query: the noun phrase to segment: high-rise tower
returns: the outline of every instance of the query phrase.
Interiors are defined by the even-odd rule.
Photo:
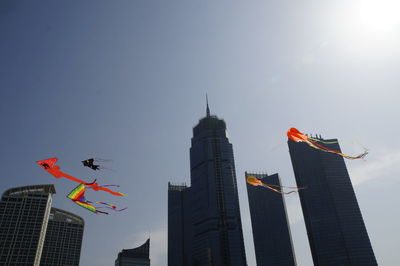
[[[191,220],[193,227],[193,238],[192,253],[194,265],[215,265],[236,266],[247,265],[244,246],[236,177],[233,151],[232,144],[230,143],[226,134],[226,125],[224,121],[210,114],[208,103],[207,108],[206,117],[202,118],[199,122],[193,129],[193,137],[191,141],[190,157],[191,179],[191,200],[192,211]]]
[[[288,140],[288,144],[296,181],[298,186],[309,186],[299,192],[307,232],[313,260],[315,266],[328,265],[336,266],[341,265],[377,265],[368,235],[346,166],[343,157],[311,148],[305,143]],[[329,149],[341,151],[336,139],[326,140],[333,143],[324,145]]]
[[[0,265],[31,265],[38,266],[40,262],[51,207],[52,195],[56,192],[54,185],[34,185],[9,189],[3,193],[0,203]]]
[[[40,266],[54,266],[58,265],[79,266],[80,257],[82,242],[84,227],[84,220],[80,217],[67,211],[55,208],[51,208],[45,239],[43,250],[41,258]]]
[[[84,222],[82,218],[69,212],[51,207],[52,199],[52,194],[56,193],[54,185],[35,185],[13,188],[4,192],[0,202],[0,265],[25,265],[44,266],[49,265],[54,266],[63,265],[78,266],[79,264],[83,232]]]
[[[285,203],[283,195],[266,189],[259,186],[254,186],[247,183],[247,188],[253,235],[257,266],[294,266],[296,265],[287,216]],[[253,176],[265,183],[280,186],[281,184],[278,174],[269,175],[265,174],[246,173],[244,177]]]
[[[173,185],[169,184],[168,191],[168,266],[175,266],[180,265],[187,266],[247,266],[244,246],[234,160],[232,145],[229,141],[226,134],[226,125],[224,121],[211,114],[207,101],[206,115],[193,129],[193,137],[191,141],[190,156],[191,180],[191,187]]]
[[[192,265],[191,249],[192,241],[192,236],[191,211],[190,188],[185,185],[174,185],[168,182],[168,266],[185,266]]]

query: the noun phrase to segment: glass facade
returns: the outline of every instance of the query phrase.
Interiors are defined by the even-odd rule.
[[[53,266],[60,265],[77,266],[79,265],[82,242],[84,227],[84,221],[81,217],[63,210],[52,208],[50,213],[43,250],[41,258],[40,266]]]
[[[168,185],[168,265],[173,266],[182,266],[191,265],[191,259],[192,229],[190,219],[190,189],[185,185],[174,185],[170,183]]]
[[[227,265],[234,266],[247,265],[244,247],[242,228],[239,205],[233,150],[232,145],[229,141],[226,135],[226,125],[224,121],[208,114],[205,118],[201,119],[198,124],[193,128],[193,137],[191,141],[190,157],[191,175],[192,205],[192,211],[191,220],[193,227],[193,236],[192,255],[194,265]]]
[[[182,265],[187,266],[207,265],[242,266],[247,265],[244,246],[234,160],[232,145],[227,138],[225,122],[215,116],[210,115],[207,107],[207,116],[200,120],[198,124],[193,129],[193,137],[191,141],[190,156],[191,180],[191,187],[184,187],[169,185],[168,200],[168,266]]]
[[[250,185],[246,181],[253,235],[257,266],[294,266],[296,265],[287,216],[285,203],[283,195],[266,189],[262,187]],[[281,185],[278,173],[272,175],[249,173],[245,172],[245,178],[252,175],[266,184]]]
[[[3,193],[0,203],[0,265],[39,265],[51,206],[52,198],[51,194],[55,193],[55,189],[53,185],[35,185],[10,189]]]
[[[355,265],[365,266],[377,264],[363,219],[343,157],[338,155],[317,150],[310,147],[305,143],[288,140],[288,144],[296,181],[298,186],[309,186],[299,192],[302,208],[314,265],[330,265],[334,266]],[[340,151],[339,143],[324,144],[328,149]],[[336,139],[326,140],[333,143]]]

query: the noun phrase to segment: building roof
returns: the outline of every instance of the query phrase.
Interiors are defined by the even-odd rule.
[[[84,221],[83,218],[77,215],[67,211],[52,207],[51,209],[50,216],[52,221],[56,221],[65,222],[73,224],[84,225]]]
[[[186,189],[187,187],[186,183],[181,184],[177,185],[179,184],[174,184],[170,182],[168,182],[168,190],[171,191],[182,191]]]
[[[130,249],[124,249],[118,254],[118,258],[124,257],[135,258],[147,258],[148,260],[149,256],[150,240],[149,238],[144,244],[136,248]]]
[[[53,184],[43,184],[41,185],[33,185],[20,187],[12,188],[7,190],[3,193],[3,197],[12,196],[19,197],[24,196],[30,194],[55,194],[56,192],[55,188]]]

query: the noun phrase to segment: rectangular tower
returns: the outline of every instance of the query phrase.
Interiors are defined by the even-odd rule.
[[[247,188],[253,235],[257,266],[294,266],[296,265],[289,226],[287,216],[285,203],[283,195],[259,186],[254,186],[247,183]],[[244,177],[253,176],[260,180],[266,184],[281,185],[278,173],[273,175],[248,173],[246,172]]]
[[[288,140],[288,144],[296,181],[298,186],[309,186],[299,192],[302,208],[314,265],[330,265],[334,266],[343,265],[360,265],[364,266],[377,264],[352,185],[343,157],[336,154],[324,152],[310,147],[306,143]],[[322,144],[332,150],[341,151],[337,139],[330,139],[328,144]]]
[[[51,208],[51,210],[41,259],[40,266],[54,266],[58,265],[79,266],[80,257],[84,226],[84,220],[79,216],[63,210],[55,208]]]
[[[185,185],[174,185],[168,182],[168,266],[187,266],[192,265],[191,249],[192,241],[192,229],[190,218],[191,213],[190,198],[190,188]]]
[[[0,265],[30,265],[39,266],[48,223],[52,200],[52,196],[55,192],[55,187],[52,185],[34,185],[9,189],[3,193],[0,203]]]

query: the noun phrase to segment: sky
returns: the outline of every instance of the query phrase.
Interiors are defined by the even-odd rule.
[[[260,0],[248,1],[191,1],[131,0],[42,1],[1,0],[0,8],[0,193],[11,187],[38,184],[56,184],[53,206],[75,213],[86,221],[81,257],[81,266],[113,265],[119,251],[139,246],[151,236],[151,264],[155,266],[167,265],[167,182],[190,184],[189,149],[192,129],[205,114],[205,95],[208,94],[211,112],[226,121],[235,157],[241,213],[248,266],[256,265],[244,175],[244,171],[261,171],[280,174],[283,185],[295,185],[287,144],[286,132],[291,126],[310,134],[320,134],[325,138],[338,138],[345,153],[360,154],[364,145],[370,152],[366,159],[346,162],[369,236],[379,265],[396,265],[400,258],[397,251],[400,219],[398,194],[400,165],[400,144],[395,135],[399,132],[400,34],[399,3],[393,0],[319,1]],[[88,193],[87,198],[93,201],[106,201],[129,209],[107,215],[95,215],[67,200],[65,196],[76,185],[65,179],[56,179],[41,169],[34,161],[58,156],[60,168],[67,173],[86,180],[97,178],[100,184],[118,184],[127,197],[115,197],[106,193]],[[313,265],[298,196],[291,194],[285,197],[298,266]],[[82,166],[80,161],[92,157],[111,159],[105,166],[112,169],[96,173]]]

